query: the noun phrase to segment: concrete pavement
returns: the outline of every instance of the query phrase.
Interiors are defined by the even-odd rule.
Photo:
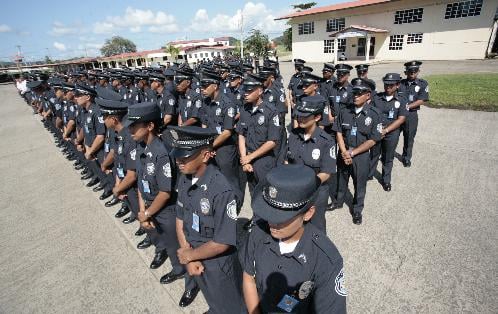
[[[363,226],[353,225],[347,207],[327,214],[327,231],[344,257],[348,294],[348,309],[350,313],[496,313],[498,306],[498,212],[498,113],[493,113],[424,108],[420,112],[419,132],[416,138],[412,168],[404,168],[396,160],[393,173],[393,191],[387,194],[376,180],[370,182],[367,191]],[[147,269],[154,250],[138,251],[133,247],[140,240],[132,235],[138,225],[126,226],[112,216],[118,208],[105,208],[94,193],[84,186],[69,162],[63,158],[38,120],[18,97],[13,86],[0,86],[2,118],[0,122],[0,170],[1,176],[0,197],[4,204],[0,209],[3,227],[0,231],[0,313],[52,312],[56,313],[109,312],[131,313],[138,312],[174,313],[182,311],[177,304],[183,289],[181,281],[162,287],[157,280],[170,269],[168,261],[159,271]],[[184,313],[202,313],[207,307],[201,296]],[[247,201],[240,217],[252,216]],[[283,71],[291,72],[291,67],[284,67]]]

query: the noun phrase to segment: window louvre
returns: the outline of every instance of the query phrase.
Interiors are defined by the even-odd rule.
[[[391,35],[390,37],[389,50],[402,50],[403,47],[404,35]]]
[[[424,9],[422,8],[417,8],[413,9],[404,10],[396,11],[395,13],[395,17],[394,24],[402,24],[411,23],[422,22],[422,20]]]
[[[479,16],[481,12],[483,0],[470,0],[468,1],[463,1],[447,4],[445,15],[445,19],[459,18],[464,17],[475,16]]]

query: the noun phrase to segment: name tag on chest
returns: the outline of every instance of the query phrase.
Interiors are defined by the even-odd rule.
[[[192,212],[192,229],[196,231],[196,232],[200,232],[200,220],[198,215],[194,212],[193,214]]]
[[[351,134],[352,136],[356,136],[357,134],[357,127],[355,126],[353,126],[351,130]]]
[[[145,180],[142,180],[142,183],[143,189],[145,193],[149,193],[151,192],[150,189],[149,182]]]

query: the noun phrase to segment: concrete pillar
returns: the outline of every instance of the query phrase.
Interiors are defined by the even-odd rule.
[[[366,37],[366,63],[370,62],[369,61],[370,47],[370,42],[371,38],[369,34],[367,32]]]
[[[338,60],[338,39],[336,36],[334,39],[334,64],[337,64]]]

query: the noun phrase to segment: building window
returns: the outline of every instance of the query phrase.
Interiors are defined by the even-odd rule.
[[[409,33],[407,36],[407,44],[411,44],[422,43],[423,35],[423,33]]]
[[[211,57],[214,57],[215,55],[215,53],[213,52],[211,52]]]
[[[334,41],[335,40],[324,40],[324,53],[333,53]]]
[[[391,35],[390,37],[389,50],[402,50],[403,47],[404,35]]]
[[[346,52],[346,40],[345,38],[343,39],[338,39],[338,52],[343,53],[341,52]]]
[[[483,0],[470,0],[468,1],[463,1],[447,4],[445,15],[445,19],[460,18],[462,17],[479,16],[481,12]]]
[[[197,58],[197,54],[194,54],[194,58],[198,59]]]
[[[190,60],[192,58],[192,54],[189,54],[188,57]]]
[[[163,56],[163,59],[162,57],[163,61],[167,61],[168,60],[167,56]]]
[[[328,19],[327,22],[327,27],[326,31],[329,32],[336,32],[344,29],[345,27],[345,18],[341,18],[337,19]]]
[[[400,24],[411,23],[422,22],[423,13],[424,9],[422,8],[415,8],[417,9],[412,9],[396,11],[395,15],[394,24]]]
[[[306,23],[298,24],[298,34],[300,35],[313,34],[314,32],[314,22],[304,22]]]

